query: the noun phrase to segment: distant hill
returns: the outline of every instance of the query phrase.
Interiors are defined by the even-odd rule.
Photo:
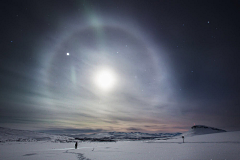
[[[74,137],[79,140],[83,140],[98,141],[110,141],[127,140],[142,140],[159,139],[168,139],[179,135],[182,133],[151,133],[133,132],[107,132],[103,133],[98,133],[87,135],[79,134],[81,135],[72,135],[70,136]]]
[[[192,126],[190,130],[187,132],[183,133],[184,136],[190,136],[199,135],[208,134],[217,133],[226,132],[225,130],[216,128],[203,125],[194,125],[196,126]]]
[[[64,142],[67,142],[72,140],[74,139],[66,136],[64,136],[52,135],[44,133],[34,132],[35,131],[22,130],[12,129],[0,127],[0,142],[16,142],[14,141],[23,142],[41,141]]]
[[[0,127],[0,142],[16,142],[14,141],[21,142],[44,141],[59,142],[69,142],[77,140],[86,141],[105,141],[112,142],[110,141],[129,140],[140,140],[161,139],[169,139],[176,136],[180,135],[182,133],[152,133],[132,132],[112,132],[98,133],[90,134],[84,135],[86,134],[68,135],[55,135],[37,132],[26,130],[22,130],[12,129]]]

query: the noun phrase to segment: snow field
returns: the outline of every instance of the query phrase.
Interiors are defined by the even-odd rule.
[[[222,133],[218,133],[203,135],[194,136],[185,138],[186,143],[182,143],[182,138],[167,140],[143,141],[131,141],[107,142],[87,142],[79,143],[78,149],[74,150],[74,143],[63,143],[41,142],[14,142],[0,143],[0,159],[9,160],[13,159],[26,160],[39,160],[43,159],[50,160],[63,160],[69,159],[74,160],[86,160],[87,158],[93,160],[154,160],[213,160],[229,160],[234,159],[232,160],[240,159],[240,132],[224,132]]]

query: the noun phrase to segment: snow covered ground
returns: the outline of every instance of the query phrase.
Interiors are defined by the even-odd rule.
[[[208,159],[240,159],[240,132],[227,132],[223,133],[219,133],[203,135],[196,136],[185,138],[185,143],[182,143],[182,138],[175,139],[169,140],[161,140],[144,142],[138,141],[121,142],[104,144],[83,144],[87,147],[93,146],[95,151],[91,151],[91,149],[81,149],[80,153],[83,153],[87,158],[101,160],[107,160],[114,159],[118,160],[127,159],[149,159],[156,160],[160,159],[167,160],[171,159],[178,160],[186,159],[193,160],[197,159],[201,160]]]
[[[240,159],[240,131],[235,132],[225,132],[199,135],[195,135],[185,137],[185,143],[181,143],[183,138],[179,137],[175,139],[161,140],[137,141],[101,142],[83,142],[78,144],[78,149],[74,149],[74,142],[68,143],[53,142],[49,141],[27,142],[8,142],[0,143],[0,159],[7,160],[15,159],[24,160],[40,160],[44,159],[55,160],[64,160],[68,159],[77,160],[84,160],[88,159],[95,160],[134,160],[139,159],[146,160],[150,159],[155,160],[161,159],[166,160],[188,160],[223,159],[233,160]]]

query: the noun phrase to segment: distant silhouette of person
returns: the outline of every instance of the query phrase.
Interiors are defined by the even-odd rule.
[[[184,135],[182,136],[183,142],[184,144]]]
[[[77,149],[78,143],[76,141],[75,145],[75,149]]]

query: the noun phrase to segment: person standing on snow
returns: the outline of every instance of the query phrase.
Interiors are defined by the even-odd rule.
[[[75,149],[77,149],[78,143],[76,141],[75,145]]]

